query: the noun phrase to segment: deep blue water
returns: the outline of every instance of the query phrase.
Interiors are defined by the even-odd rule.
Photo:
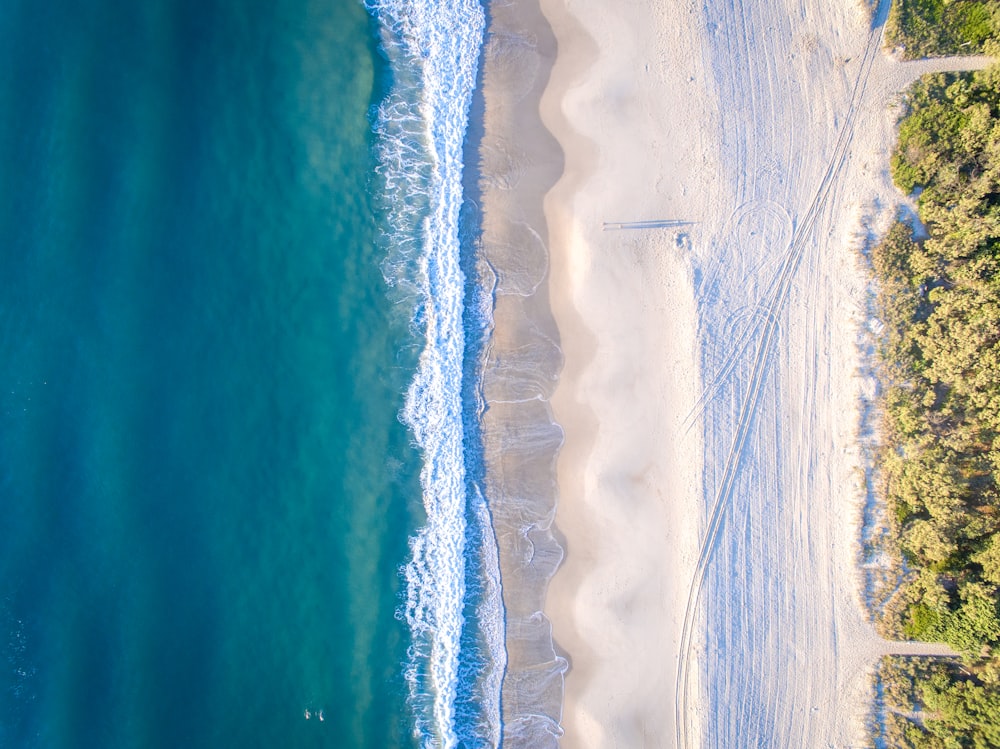
[[[0,747],[387,747],[415,745],[404,671],[412,634],[400,611],[409,538],[423,521],[418,453],[399,417],[419,352],[409,310],[383,280],[383,209],[373,201],[373,109],[392,81],[375,22],[356,0],[46,0],[6,0],[0,7],[0,649]]]

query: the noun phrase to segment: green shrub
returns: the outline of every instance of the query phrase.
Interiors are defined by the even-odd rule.
[[[888,46],[903,48],[905,58],[912,59],[929,56],[984,53],[991,40],[997,39],[1000,28],[1000,3],[993,0],[894,0],[886,26],[885,36]]]
[[[904,626],[904,633],[907,638],[913,640],[929,640],[939,635],[940,616],[937,611],[920,602],[911,607],[909,614],[909,620]]]

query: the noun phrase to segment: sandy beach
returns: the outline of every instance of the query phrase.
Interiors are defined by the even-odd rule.
[[[663,10],[652,3],[616,7],[592,2],[586,10],[548,1],[542,4],[559,40],[560,51],[543,104],[543,118],[567,153],[563,177],[545,199],[552,251],[551,298],[567,361],[553,402],[556,419],[567,432],[558,467],[559,503],[556,524],[566,539],[566,559],[551,584],[545,610],[553,620],[555,639],[573,664],[566,681],[563,746],[669,746],[680,629],[676,614],[683,611],[698,540],[702,441],[697,429],[685,435],[684,417],[698,395],[697,319],[690,251],[718,189],[718,155],[711,153],[718,119],[691,81],[704,78],[698,40],[660,16]],[[680,228],[631,228],[628,222],[691,222]]]
[[[490,358],[498,376],[486,420],[493,483],[520,500],[495,509],[508,618],[509,671],[504,690],[505,738],[510,746],[614,747],[849,746],[862,742],[871,701],[869,673],[882,652],[933,652],[923,645],[886,643],[877,637],[864,612],[858,562],[859,512],[863,498],[858,435],[861,397],[874,386],[863,376],[867,279],[858,254],[864,235],[888,224],[900,199],[887,174],[900,92],[923,71],[982,66],[980,59],[898,64],[881,49],[880,12],[853,2],[771,0],[754,4],[665,4],[649,0],[540,0],[515,0],[494,6],[485,61],[484,243],[498,264],[497,341]],[[527,695],[542,696],[543,711],[528,710]]]

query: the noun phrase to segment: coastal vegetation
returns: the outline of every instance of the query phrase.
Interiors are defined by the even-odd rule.
[[[995,0],[894,0],[886,24],[885,35],[886,43],[891,47],[900,49],[906,59],[952,54],[970,54],[983,53],[989,40],[996,40],[1000,34],[1000,3]]]
[[[899,747],[925,747],[945,749],[971,747],[976,749],[1000,746],[1000,672],[995,661],[973,671],[957,662],[893,656],[885,659],[879,669],[881,713],[876,732],[876,746]]]
[[[882,442],[877,486],[889,509],[889,534],[901,568],[901,584],[881,609],[878,624],[887,637],[946,642],[960,657],[942,661],[887,659],[880,669],[885,718],[879,732],[888,746],[933,747],[1000,747],[1000,67],[971,74],[938,74],[925,77],[910,91],[891,168],[894,181],[903,191],[917,196],[918,216],[927,233],[917,240],[910,224],[898,221],[870,254],[878,288],[877,313],[883,326],[879,348]]]

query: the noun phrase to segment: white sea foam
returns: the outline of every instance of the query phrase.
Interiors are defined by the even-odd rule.
[[[499,742],[499,683],[503,667],[502,608],[499,603],[496,551],[486,508],[478,494],[469,500],[467,468],[470,439],[464,418],[463,383],[466,352],[464,293],[459,221],[462,200],[463,148],[485,26],[484,11],[477,0],[368,0],[368,9],[383,27],[383,45],[393,72],[392,90],[379,108],[377,118],[379,173],[390,227],[384,272],[388,281],[412,294],[415,325],[423,337],[423,350],[401,414],[422,452],[421,482],[427,522],[410,541],[411,559],[405,569],[406,601],[403,613],[413,635],[407,674],[418,736],[425,747],[494,746]],[[468,686],[460,683],[463,658],[481,658],[481,653],[463,653],[463,632],[466,640],[486,641],[490,667],[474,690],[479,715],[470,723],[490,726],[485,730],[464,724],[457,707]],[[475,632],[470,639],[465,612],[471,592],[476,596]],[[487,570],[483,579],[467,584],[472,559],[475,569]]]

